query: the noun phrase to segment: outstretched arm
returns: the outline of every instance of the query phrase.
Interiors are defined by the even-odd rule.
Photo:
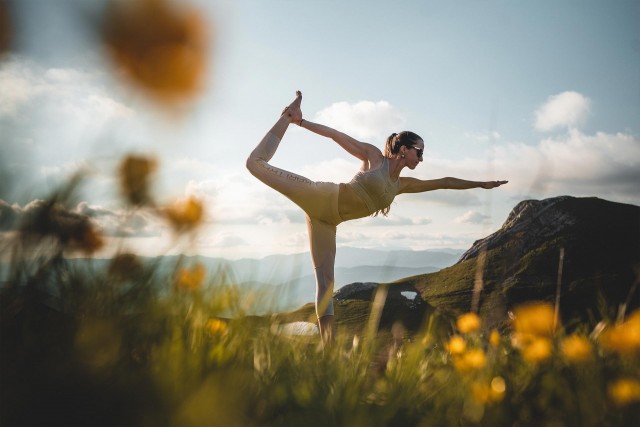
[[[375,158],[382,157],[382,154],[378,148],[370,144],[359,141],[344,133],[336,130],[327,126],[316,123],[303,119],[300,124],[300,126],[317,134],[325,137],[330,138],[340,145],[344,149],[353,156],[365,162],[369,161]]]
[[[491,189],[502,185],[508,182],[504,180],[500,181],[471,181],[450,177],[431,180],[425,180],[409,177],[401,177],[399,193],[414,193],[423,192],[441,189],[451,189],[460,190],[478,188]]]

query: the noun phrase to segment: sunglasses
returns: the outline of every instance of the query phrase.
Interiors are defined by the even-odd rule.
[[[419,158],[421,158],[422,157],[424,152],[424,148],[421,149],[414,146],[411,146],[410,149],[414,149],[415,150],[418,157]]]

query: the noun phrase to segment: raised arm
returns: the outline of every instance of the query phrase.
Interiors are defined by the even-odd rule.
[[[364,162],[368,162],[382,157],[381,151],[376,147],[367,143],[359,141],[344,133],[336,130],[327,126],[316,123],[303,119],[300,124],[300,126],[319,135],[332,139],[350,154]]]
[[[509,182],[504,180],[500,181],[470,181],[451,177],[429,180],[425,180],[409,177],[401,177],[399,193],[414,193],[430,191],[441,189],[450,189],[461,190],[477,188],[490,189],[500,186]]]

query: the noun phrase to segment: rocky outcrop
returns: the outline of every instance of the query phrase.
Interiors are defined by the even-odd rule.
[[[577,217],[562,207],[567,203],[577,200],[569,195],[542,200],[528,200],[518,203],[510,213],[502,227],[498,231],[483,239],[477,241],[460,258],[460,262],[476,257],[483,250],[490,250],[506,244],[514,243],[518,244],[517,253],[524,254],[541,243],[554,238],[578,222]]]
[[[414,285],[421,293],[422,297],[433,306],[448,308],[458,312],[470,310],[476,281],[481,280],[480,309],[489,312],[497,312],[496,318],[502,317],[514,306],[530,300],[554,300],[559,282],[561,311],[568,322],[578,316],[583,320],[615,316],[622,307],[629,310],[640,306],[640,296],[637,284],[640,279],[640,207],[593,198],[580,198],[564,196],[542,200],[527,200],[516,205],[501,228],[486,238],[476,241],[454,265],[434,273],[408,278],[397,283]],[[478,257],[484,251],[486,257]]]

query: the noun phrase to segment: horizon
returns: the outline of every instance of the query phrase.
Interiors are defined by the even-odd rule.
[[[125,81],[106,55],[97,27],[107,0],[42,2],[35,0],[7,1],[13,30],[11,51],[0,55],[0,178],[0,234],[12,231],[6,219],[26,216],[36,200],[44,198],[80,169],[91,171],[69,207],[72,212],[90,217],[108,237],[109,249],[124,248],[149,257],[169,251],[230,259],[260,259],[271,255],[308,253],[308,241],[303,213],[290,201],[250,176],[243,161],[299,89],[303,92],[303,113],[307,119],[328,125],[381,148],[387,134],[410,128],[425,140],[424,163],[402,175],[428,179],[450,176],[474,180],[508,179],[509,183],[493,190],[442,191],[397,196],[388,217],[369,217],[339,225],[337,246],[387,250],[465,249],[498,229],[518,202],[567,195],[640,205],[640,101],[640,36],[637,31],[640,3],[633,1],[576,3],[568,0],[517,5],[496,0],[447,4],[435,1],[409,1],[400,5],[371,0],[365,8],[353,1],[304,2],[244,0],[236,2],[196,0],[182,3],[194,8],[206,25],[206,69],[203,87],[189,105],[177,111],[154,102]],[[124,210],[115,176],[118,161],[128,153],[145,154],[158,160],[152,188],[160,204],[195,195],[204,202],[206,217],[195,241],[175,242],[166,223],[142,210]],[[274,165],[316,180],[346,182],[356,173],[359,163],[331,141],[291,126],[273,160]]]

